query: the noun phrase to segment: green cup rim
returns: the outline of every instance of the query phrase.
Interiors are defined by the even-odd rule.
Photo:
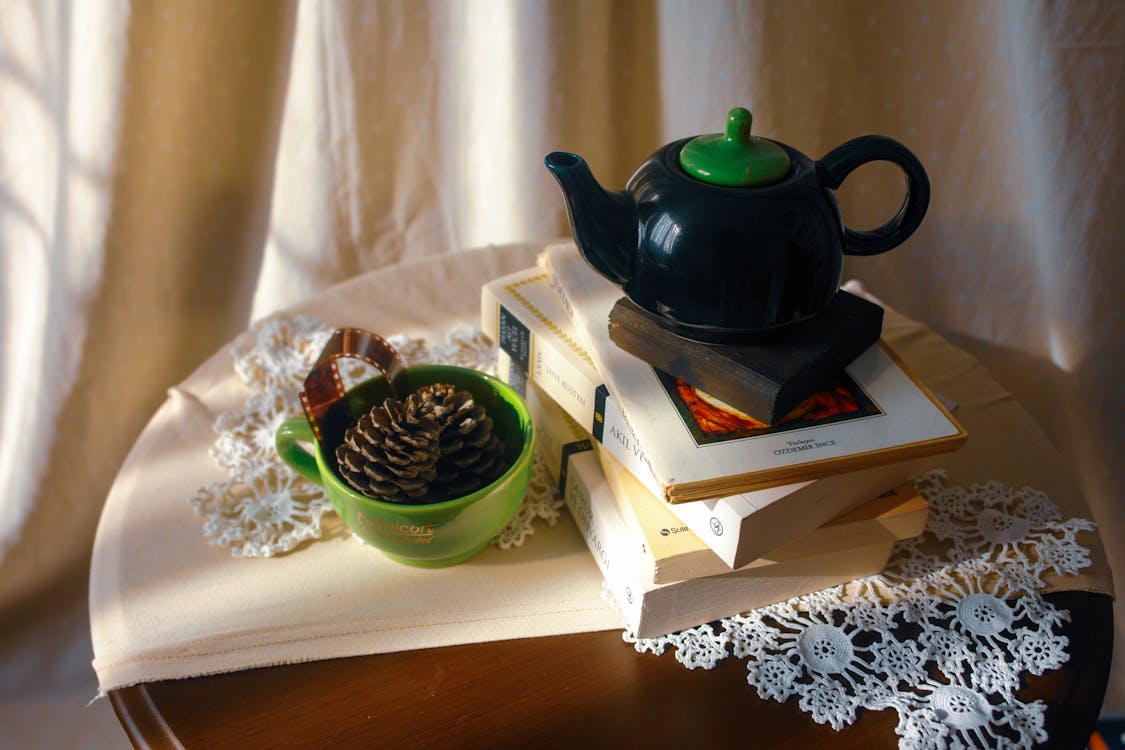
[[[535,428],[526,401],[513,387],[498,378],[482,371],[455,365],[431,364],[418,364],[406,368],[412,371],[460,371],[490,384],[501,394],[506,394],[505,401],[515,409],[523,432],[523,443],[520,452],[503,474],[487,485],[469,494],[439,502],[418,504],[393,503],[364,495],[351,488],[325,463],[319,439],[314,441],[314,456],[324,483],[333,483],[333,489],[341,492],[353,500],[384,512],[425,516],[442,514],[460,507],[470,505],[488,494],[511,477],[530,457],[535,445]],[[348,389],[349,393],[370,382],[385,379],[381,374],[360,382]]]

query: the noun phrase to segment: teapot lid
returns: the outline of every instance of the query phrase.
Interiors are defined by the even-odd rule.
[[[773,141],[750,134],[753,115],[746,109],[739,106],[728,113],[726,132],[698,136],[684,145],[680,153],[680,166],[692,177],[711,184],[733,187],[765,186],[780,181],[789,173],[790,160],[786,151]]]

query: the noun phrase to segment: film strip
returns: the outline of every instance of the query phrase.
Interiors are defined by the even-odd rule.
[[[345,390],[336,361],[342,358],[355,358],[372,365],[385,376],[395,397],[401,397],[401,377],[406,364],[397,350],[383,338],[373,333],[357,328],[339,328],[334,330],[306,378],[300,394],[303,410],[317,440],[321,441],[323,432],[330,427],[334,433],[350,422],[352,416],[348,409]]]

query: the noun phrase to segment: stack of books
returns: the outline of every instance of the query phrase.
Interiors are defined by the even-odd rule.
[[[928,508],[907,480],[935,466],[943,453],[960,448],[967,436],[945,405],[914,376],[882,340],[855,359],[825,390],[812,396],[778,425],[759,422],[690,384],[652,367],[611,342],[607,320],[623,292],[589,268],[571,243],[548,246],[535,267],[489,282],[482,290],[482,328],[499,346],[498,374],[526,396],[537,424],[540,452],[632,630],[641,638],[665,634],[876,573],[883,568],[895,541],[922,533]]]

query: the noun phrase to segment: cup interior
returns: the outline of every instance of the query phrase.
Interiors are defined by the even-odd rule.
[[[460,504],[467,504],[488,493],[492,487],[506,479],[533,448],[533,430],[527,406],[517,392],[499,379],[478,371],[450,365],[415,365],[407,368],[401,376],[404,393],[411,393],[426,385],[446,383],[469,392],[493,421],[493,431],[504,442],[507,467],[504,473],[490,484],[468,495],[436,503],[405,506],[369,497],[354,490],[341,478],[337,470],[336,449],[343,437],[343,430],[337,429],[331,434],[325,433],[315,448],[323,475],[325,468],[331,475],[325,478],[354,500],[390,510],[404,511],[408,507],[410,513],[424,512],[426,508],[447,508]],[[355,419],[392,394],[388,381],[380,375],[361,382],[347,392],[348,410]]]

